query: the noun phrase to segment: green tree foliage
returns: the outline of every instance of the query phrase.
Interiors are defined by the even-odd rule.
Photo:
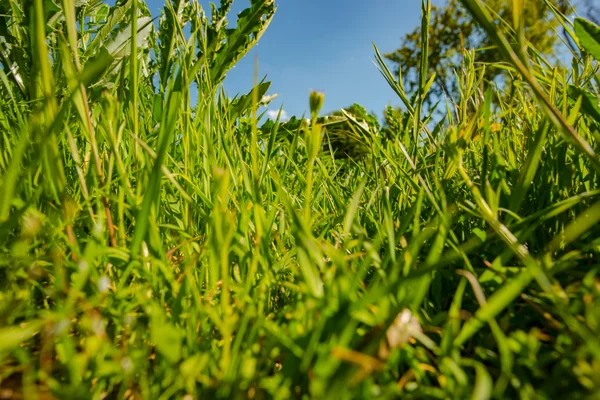
[[[458,89],[454,77],[455,70],[460,66],[463,49],[477,49],[476,60],[489,66],[501,60],[501,55],[490,40],[474,22],[459,0],[449,0],[443,7],[432,7],[431,20],[429,31],[429,52],[428,56],[429,74],[436,74],[435,82],[430,93],[438,98],[444,94],[455,95]],[[551,54],[559,38],[553,31],[560,28],[560,24],[553,16],[552,12],[543,0],[527,1],[524,10],[524,36],[528,43],[538,51],[546,55]],[[418,84],[421,50],[421,28],[419,27],[404,36],[398,49],[384,56],[393,63],[396,73],[402,75],[408,89],[412,91]],[[486,4],[491,13],[499,17],[498,20],[513,21],[512,10],[513,0],[488,0]],[[571,9],[568,0],[551,0],[562,13],[569,13]],[[498,26],[511,40],[516,41],[515,29],[507,23]],[[492,80],[502,73],[502,69],[491,67],[486,70],[486,79]]]

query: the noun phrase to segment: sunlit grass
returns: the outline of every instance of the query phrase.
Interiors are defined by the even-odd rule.
[[[463,0],[477,21],[496,42],[506,61],[500,65],[480,65],[475,51],[465,51],[463,65],[456,75],[460,94],[449,99],[442,119],[423,106],[433,77],[422,75],[417,92],[408,94],[375,49],[375,62],[404,107],[393,125],[380,128],[347,111],[329,119],[319,115],[322,94],[312,93],[308,120],[266,121],[258,104],[269,89],[268,82],[256,82],[253,92],[229,100],[220,85],[227,71],[256,43],[274,15],[274,1],[256,0],[239,16],[235,30],[226,30],[230,1],[224,1],[206,17],[198,2],[167,2],[157,30],[144,3],[124,1],[112,6],[63,0],[58,8],[39,0],[30,5],[14,0],[0,12],[9,25],[4,36],[11,47],[2,56],[15,65],[0,72],[0,396],[19,398],[341,398],[592,398],[600,392],[600,228],[598,68],[600,29],[587,21],[560,19],[581,49],[568,69],[551,66],[526,44],[498,32],[480,0]],[[483,81],[485,67],[506,69],[507,85],[500,88]],[[429,3],[423,3],[423,39],[427,37]],[[192,107],[190,88],[198,86],[198,105]],[[427,70],[427,49],[423,47],[422,71]]]

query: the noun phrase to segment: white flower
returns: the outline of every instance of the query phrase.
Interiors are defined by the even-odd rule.
[[[98,289],[100,292],[101,293],[105,293],[110,289],[111,285],[111,283],[110,278],[109,278],[106,276],[102,276],[98,281]]]
[[[422,329],[418,320],[411,312],[409,309],[404,309],[396,318],[393,323],[388,329],[386,335],[390,348],[402,347],[414,336],[422,333]]]
[[[279,97],[279,94],[274,94],[272,95],[263,95],[259,103],[260,106],[266,106],[272,101],[276,98]]]

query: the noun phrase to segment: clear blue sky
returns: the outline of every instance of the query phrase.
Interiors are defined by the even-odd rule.
[[[281,105],[288,115],[300,115],[308,109],[308,96],[311,89],[325,92],[324,112],[332,111],[356,102],[361,104],[381,117],[384,105],[400,103],[373,63],[372,41],[376,44],[382,53],[389,52],[399,47],[401,37],[420,23],[421,0],[279,0],[274,18],[258,45],[241,60],[229,74],[225,82],[225,88],[229,96],[247,92],[252,88],[254,71],[254,59],[258,55],[259,77],[266,76],[272,82],[270,94],[278,93],[280,97],[270,104],[270,109],[278,109]],[[229,22],[234,25],[238,12],[249,5],[249,0],[235,0]],[[149,6],[154,16],[158,16],[162,5],[161,0],[149,0]],[[209,13],[208,1],[201,0],[204,9]]]
[[[421,0],[282,0],[276,2],[278,7],[272,22],[257,46],[230,72],[225,82],[226,91],[231,96],[239,92],[246,92],[251,88],[254,71],[254,58],[258,56],[259,76],[265,76],[272,82],[270,93],[279,93],[280,97],[268,108],[278,109],[281,105],[288,115],[300,115],[308,109],[308,95],[311,89],[325,92],[324,111],[332,111],[356,102],[380,116],[385,105],[399,102],[373,63],[372,41],[382,53],[392,51],[399,46],[401,37],[420,23]],[[244,7],[248,0],[236,0],[237,7]]]
[[[399,102],[373,63],[373,51],[371,43],[375,43],[382,53],[392,51],[399,46],[402,35],[420,23],[420,0],[282,0],[276,2],[278,7],[274,19],[259,43],[230,73],[225,83],[225,88],[230,95],[251,89],[255,55],[258,56],[259,76],[267,75],[267,79],[272,81],[271,92],[281,96],[271,104],[270,109],[278,109],[281,105],[288,115],[300,115],[308,109],[308,95],[311,89],[325,92],[324,111],[332,111],[358,102],[379,116],[385,105]],[[238,7],[246,5],[247,0],[236,0]]]

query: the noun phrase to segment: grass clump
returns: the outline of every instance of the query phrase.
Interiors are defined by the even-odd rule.
[[[579,48],[569,69],[551,66],[519,36],[522,26],[501,34],[480,0],[462,0],[505,58],[503,64],[477,64],[475,51],[466,51],[456,81],[460,95],[447,100],[447,111],[437,123],[423,106],[433,79],[423,74],[414,93],[407,93],[375,50],[377,65],[404,105],[401,112],[386,111],[387,123],[383,128],[348,109],[326,119],[319,115],[320,94],[313,94],[310,119],[262,122],[257,109],[270,84],[258,82],[250,93],[230,100],[219,86],[228,70],[257,42],[276,12],[273,0],[252,0],[233,28],[226,28],[231,1],[223,1],[206,15],[197,1],[168,1],[156,28],[144,3],[128,0],[114,4],[7,0],[0,5],[2,55],[0,121],[0,394],[21,398],[396,398],[592,398],[600,392],[600,227],[598,71],[600,28],[582,19],[572,22],[553,10]],[[486,68],[502,68],[510,78],[501,88],[484,80]],[[423,39],[427,38],[429,3],[423,4]],[[421,40],[422,72],[427,70],[427,40]],[[198,103],[192,107],[192,86],[198,88]],[[523,10],[514,6],[516,24]]]

